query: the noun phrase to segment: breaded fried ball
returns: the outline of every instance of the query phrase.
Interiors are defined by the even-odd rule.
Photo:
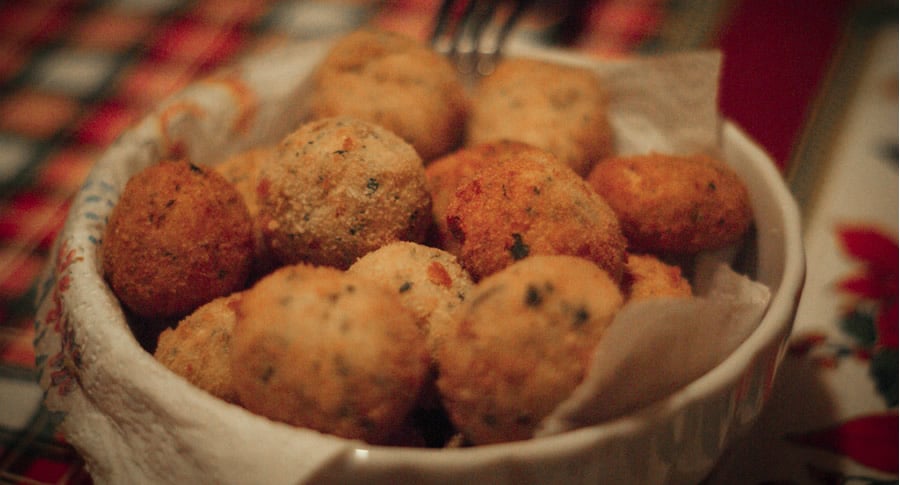
[[[364,256],[351,265],[348,271],[386,284],[397,292],[403,304],[412,311],[423,325],[429,328],[433,320],[445,320],[464,299],[473,284],[471,277],[461,266],[454,255],[440,249],[411,242],[396,242],[384,246]]]
[[[239,302],[232,344],[231,364],[235,385],[242,405],[252,412],[283,422],[351,439],[360,439],[370,443],[384,443],[400,428],[417,399],[429,368],[429,360],[423,333],[411,312],[403,307],[396,292],[371,280],[329,267],[298,264],[279,268],[245,291]]]
[[[284,264],[305,262],[345,269],[359,257],[388,243],[399,240],[422,241],[430,222],[430,198],[425,187],[425,176],[422,161],[410,145],[381,126],[352,118],[340,117],[320,120],[305,124],[282,140],[275,155],[262,167],[258,189],[262,231],[271,251]]]
[[[680,267],[668,264],[653,255],[629,253],[627,257],[624,279],[629,301],[647,298],[664,297],[686,298],[692,296],[692,289],[690,283],[682,274]]]
[[[206,302],[244,288],[253,260],[252,224],[246,206],[237,190],[215,171],[183,161],[166,161],[147,167],[130,178],[110,216],[102,241],[101,254],[103,274],[118,299],[137,316],[152,318],[181,318]]]
[[[680,254],[691,254],[704,250],[721,248],[736,243],[747,231],[753,219],[747,190],[737,174],[723,162],[702,154],[687,156],[653,153],[644,155],[612,157],[597,164],[587,179],[589,184],[609,202],[619,219],[632,251],[637,252]]]
[[[214,166],[214,170],[223,175],[240,193],[247,207],[253,224],[254,244],[254,262],[252,274],[260,277],[275,268],[276,263],[274,258],[270,253],[263,237],[259,221],[259,207],[256,190],[261,167],[268,157],[273,156],[276,146],[272,145],[249,149],[236,154],[228,158],[219,165]]]
[[[508,58],[500,63],[492,74],[481,81],[472,95],[472,111],[467,128],[467,144],[471,145],[499,139],[519,140],[551,152],[581,176],[585,176],[598,160],[613,153],[613,137],[608,118],[607,96],[596,74],[584,68],[525,58]]]
[[[519,157],[505,159],[484,167],[468,180],[458,187],[447,209],[448,228],[461,247],[457,258],[476,281],[504,268],[513,262],[537,254],[568,254],[588,259],[608,271],[615,281],[621,280],[625,259],[626,243],[615,215],[603,198],[593,191],[583,179],[566,167],[529,158]]]
[[[467,96],[454,68],[446,58],[413,39],[397,33],[372,30],[359,30],[339,39],[312,75],[312,91],[309,98],[311,115],[316,118],[346,115],[380,124],[398,135],[412,145],[423,159],[427,161],[449,151],[462,141],[468,110]]]
[[[200,307],[179,322],[176,328],[168,328],[161,333],[154,356],[159,362],[194,385],[225,401],[234,403],[238,401],[231,374],[231,338],[236,318],[234,307],[241,293],[235,293],[226,297],[220,297]]]
[[[433,224],[428,240],[430,244],[454,253],[458,253],[458,247],[449,231],[446,221],[446,209],[459,184],[469,178],[483,166],[503,158],[523,156],[555,161],[555,157],[548,152],[525,143],[507,140],[501,140],[458,149],[428,164],[425,170],[427,187],[432,199]]]
[[[474,284],[470,276],[461,266],[454,255],[440,249],[410,242],[397,242],[386,245],[364,256],[351,266],[348,271],[386,284],[400,295],[401,302],[416,315],[429,343],[445,332],[452,315],[465,299]],[[409,418],[408,429],[405,437],[416,437],[408,431],[416,430],[420,438],[424,438],[428,446],[442,446],[454,432],[449,424],[434,383],[436,369],[432,366],[415,409]]]
[[[586,260],[573,256],[552,256],[534,256],[518,262],[478,283],[451,323],[451,329],[434,351],[439,373],[437,385],[452,421],[464,436],[475,445],[529,439],[540,422],[568,397],[585,376],[595,348],[623,303],[623,294],[607,272]]]

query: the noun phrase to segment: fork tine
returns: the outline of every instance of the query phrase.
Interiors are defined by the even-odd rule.
[[[461,27],[457,32],[457,38],[454,44],[456,51],[461,52],[467,52],[477,50],[484,31],[487,26],[493,19],[496,8],[497,2],[493,1],[482,2],[474,0],[469,2],[465,13],[461,22]]]
[[[493,38],[479,37],[478,59],[476,68],[478,75],[487,75],[491,73],[499,59],[506,41],[512,30],[520,18],[533,2],[533,0],[517,0],[512,11],[506,18]]]
[[[534,0],[520,0],[517,1],[513,11],[507,18],[500,30],[497,40],[497,47],[496,51],[500,51],[505,43],[506,39],[519,19],[532,4]]]
[[[464,5],[455,0],[443,0],[439,8],[434,28],[430,38],[430,43],[435,50],[451,58],[459,71],[466,75],[474,73],[480,75],[488,74],[496,63],[505,42],[519,18],[530,5],[533,0],[520,0],[512,2],[505,2],[493,0],[462,0]],[[499,4],[511,3],[510,8],[498,8]]]
[[[496,2],[472,0],[468,4],[454,36],[449,55],[456,61],[457,69],[465,74],[472,73],[476,68],[478,60],[479,50],[485,29],[493,20]]]
[[[469,22],[478,0],[443,0],[439,8],[437,18],[430,40],[432,47],[439,52],[446,55],[455,51],[458,43],[462,41],[466,26]]]
[[[433,48],[438,49],[441,47],[439,44],[444,36],[449,24],[452,8],[456,0],[443,0],[439,8],[434,27],[429,40],[430,43]]]

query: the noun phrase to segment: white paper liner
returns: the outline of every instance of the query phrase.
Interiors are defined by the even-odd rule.
[[[597,73],[609,95],[609,113],[617,154],[624,155],[643,154],[654,151],[665,153],[688,154],[702,152],[714,155],[718,153],[722,123],[718,108],[718,96],[722,55],[716,50],[675,53],[662,56],[629,58],[597,62],[591,59],[554,50],[523,48],[513,53],[585,67]]]
[[[568,399],[559,405],[540,425],[536,436],[545,436],[603,422],[659,400],[701,376],[723,360],[747,338],[757,326],[770,300],[769,288],[732,271],[727,265],[718,263],[708,282],[700,283],[709,290],[705,294],[689,299],[661,298],[635,301],[628,304],[618,313],[597,347],[587,376]]]

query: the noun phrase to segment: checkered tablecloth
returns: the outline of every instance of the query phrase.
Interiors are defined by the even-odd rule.
[[[55,424],[41,406],[42,393],[36,382],[33,348],[33,282],[42,269],[49,247],[64,221],[70,200],[97,157],[120,133],[166,96],[235,59],[287,42],[345,32],[362,25],[373,25],[425,39],[439,0],[346,0],[334,1],[292,0],[257,2],[238,0],[10,0],[0,3],[0,483],[90,483],[77,454],[55,431]],[[742,125],[769,150],[786,173],[799,161],[814,111],[833,58],[841,52],[842,36],[851,17],[850,2],[831,0],[819,2],[736,1],[642,0],[573,1],[578,15],[563,23],[548,10],[528,18],[519,34],[539,43],[561,44],[591,55],[612,56],[720,46],[726,53],[721,102],[724,113]],[[896,419],[896,401],[883,407]],[[776,51],[783,56],[772,64]]]

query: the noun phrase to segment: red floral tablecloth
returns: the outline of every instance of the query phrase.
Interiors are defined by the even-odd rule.
[[[788,355],[770,404],[751,434],[728,454],[708,481],[712,483],[896,483],[898,470],[897,369],[897,193],[898,127],[897,6],[894,2],[804,1],[599,0],[573,2],[578,15],[563,23],[548,10],[531,16],[516,35],[598,56],[645,54],[714,47],[725,51],[720,103],[724,114],[740,124],[769,151],[789,181],[803,208],[809,273]],[[33,353],[33,283],[64,220],[69,202],[101,150],[163,97],[236,58],[289,41],[335,34],[369,24],[425,38],[438,0],[344,1],[138,0],[21,0],[0,3],[0,483],[88,483],[91,479],[42,406]]]

